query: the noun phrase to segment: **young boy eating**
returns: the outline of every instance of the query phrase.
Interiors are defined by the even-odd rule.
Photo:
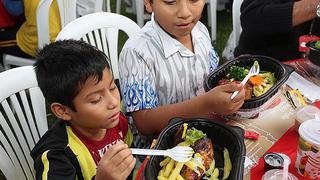
[[[135,161],[129,148],[132,141],[132,135],[127,123],[126,118],[120,113],[120,95],[112,75],[108,62],[108,58],[100,51],[90,45],[80,41],[70,40],[65,40],[52,43],[44,47],[37,55],[37,61],[35,65],[35,70],[39,86],[50,106],[51,110],[60,120],[50,129],[43,136],[32,150],[31,155],[34,160],[34,166],[36,173],[36,179],[79,179],[94,180],[103,179],[124,179],[128,177],[135,165]]]
[[[157,134],[163,130],[170,120],[175,117],[189,118],[198,117],[207,117],[212,112],[223,114],[230,114],[236,112],[242,105],[244,101],[244,91],[241,85],[234,84],[222,85],[212,89],[208,92],[204,92],[203,84],[204,78],[218,66],[218,58],[211,44],[211,40],[207,29],[199,20],[201,16],[203,8],[205,4],[205,0],[144,0],[147,11],[152,12],[152,19],[133,37],[128,40],[121,52],[119,61],[120,81],[122,96],[126,106],[126,111],[132,114],[137,129],[143,134],[148,135]],[[242,91],[232,100],[230,99],[232,92],[238,90]]]

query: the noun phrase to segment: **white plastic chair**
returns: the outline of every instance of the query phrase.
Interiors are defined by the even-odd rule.
[[[207,8],[208,18],[208,24],[211,28],[211,37],[212,41],[216,41],[216,21],[217,0],[206,0],[207,5],[208,4]],[[142,0],[132,0],[132,3],[135,5],[137,18],[137,23],[141,28],[144,24],[144,1]],[[116,13],[120,14],[121,6],[121,1],[123,0],[117,0],[116,11]]]
[[[57,0],[59,11],[60,16],[61,28],[65,26],[67,24],[75,19],[76,19],[76,0]],[[48,22],[45,25],[45,27],[49,27],[48,20],[50,18],[46,15],[49,15],[47,12],[48,5],[46,5],[45,11],[41,12],[39,12],[40,16],[41,14],[45,14],[47,17],[40,17],[42,16],[38,17],[41,18],[40,21],[45,20]],[[101,10],[102,8],[102,0],[95,0],[100,2],[95,4],[97,4],[96,8]],[[43,0],[51,4],[53,0]],[[49,35],[49,33],[45,33],[48,35]],[[49,42],[49,39],[45,39],[48,40]],[[100,6],[97,5],[99,4]],[[48,30],[47,32],[49,32]],[[40,45],[39,47],[41,47]]]
[[[110,0],[96,0],[96,4],[95,9],[98,10],[100,9],[100,5],[102,5],[101,9],[104,11],[109,12],[111,12],[111,7]],[[101,3],[97,3],[97,1],[104,1]],[[97,12],[101,12],[99,11],[94,11]]]
[[[85,15],[88,14],[96,12],[109,11],[111,10],[110,4],[110,0],[76,0],[76,17],[80,17]]]
[[[0,73],[0,80],[1,84],[0,89],[0,140],[1,143],[0,148],[0,166],[1,170],[7,179],[12,179],[29,180],[34,179],[33,161],[30,155],[30,151],[35,145],[35,144],[46,131],[48,128],[46,115],[45,100],[37,82],[35,73],[32,66],[25,66],[8,70]]]
[[[232,11],[233,31],[234,39],[233,43],[235,48],[238,45],[240,34],[242,30],[240,20],[241,10],[240,12],[241,5],[243,1],[244,0],[234,0],[233,2]]]
[[[217,12],[216,14],[217,8],[217,0],[206,0],[207,6],[208,19],[208,23],[211,28],[211,39],[214,43],[216,40],[217,24]]]
[[[108,56],[111,62],[111,68],[115,79],[119,79],[118,62],[118,34],[119,30],[124,31],[129,37],[136,33],[140,28],[135,22],[128,18],[119,14],[112,13],[106,12],[99,12],[86,15],[75,20],[71,22],[61,30],[61,31],[58,35],[56,40],[71,39],[82,40],[96,47],[103,52]]]
[[[40,1],[37,8],[37,30],[38,42],[38,46],[39,50],[41,48],[46,44],[50,43],[49,30],[49,10],[53,0],[40,0]],[[57,0],[59,9],[60,17],[61,27],[65,26],[67,23],[75,19],[76,17],[76,0]],[[35,63],[35,59],[28,58],[24,58],[12,55],[7,54],[3,54],[3,61],[5,69],[10,69],[12,65],[15,66],[23,66],[32,65]]]
[[[137,23],[141,28],[144,24],[144,0],[132,0],[132,4],[133,4],[136,11],[136,15]],[[117,1],[116,8],[116,13],[120,14],[121,8],[121,4],[122,0],[115,0]]]
[[[241,5],[243,0],[234,0],[233,2],[232,13],[233,29],[229,36],[229,37],[222,53],[222,57],[225,59],[229,60],[234,59],[234,51],[237,46],[239,42],[240,35],[242,30],[240,20],[241,10],[240,12]]]

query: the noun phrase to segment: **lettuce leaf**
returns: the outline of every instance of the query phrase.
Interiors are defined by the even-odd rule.
[[[206,135],[206,134],[199,130],[197,130],[197,129],[193,127],[193,128],[187,130],[186,136],[185,139],[186,141],[193,145],[195,142],[207,136]]]

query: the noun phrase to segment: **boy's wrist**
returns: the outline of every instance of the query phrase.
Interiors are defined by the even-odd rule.
[[[209,100],[210,100],[210,97],[207,97],[211,95],[209,93],[205,93],[203,94],[198,96],[199,98],[199,109],[202,109],[205,113],[209,113],[213,111],[214,111],[213,108],[212,104],[211,106],[210,104],[211,104]]]

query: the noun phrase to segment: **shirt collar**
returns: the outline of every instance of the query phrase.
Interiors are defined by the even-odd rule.
[[[189,57],[194,56],[194,53],[192,52],[188,49],[182,44],[177,40],[173,38],[166,32],[165,32],[155,20],[154,18],[154,14],[152,12],[151,19],[152,25],[156,31],[159,36],[161,43],[163,47],[163,51],[165,58],[167,58],[173,54],[177,52],[179,52],[181,56],[185,57]],[[196,31],[198,31],[194,27],[191,33],[193,42],[194,45],[195,43],[197,34]]]

